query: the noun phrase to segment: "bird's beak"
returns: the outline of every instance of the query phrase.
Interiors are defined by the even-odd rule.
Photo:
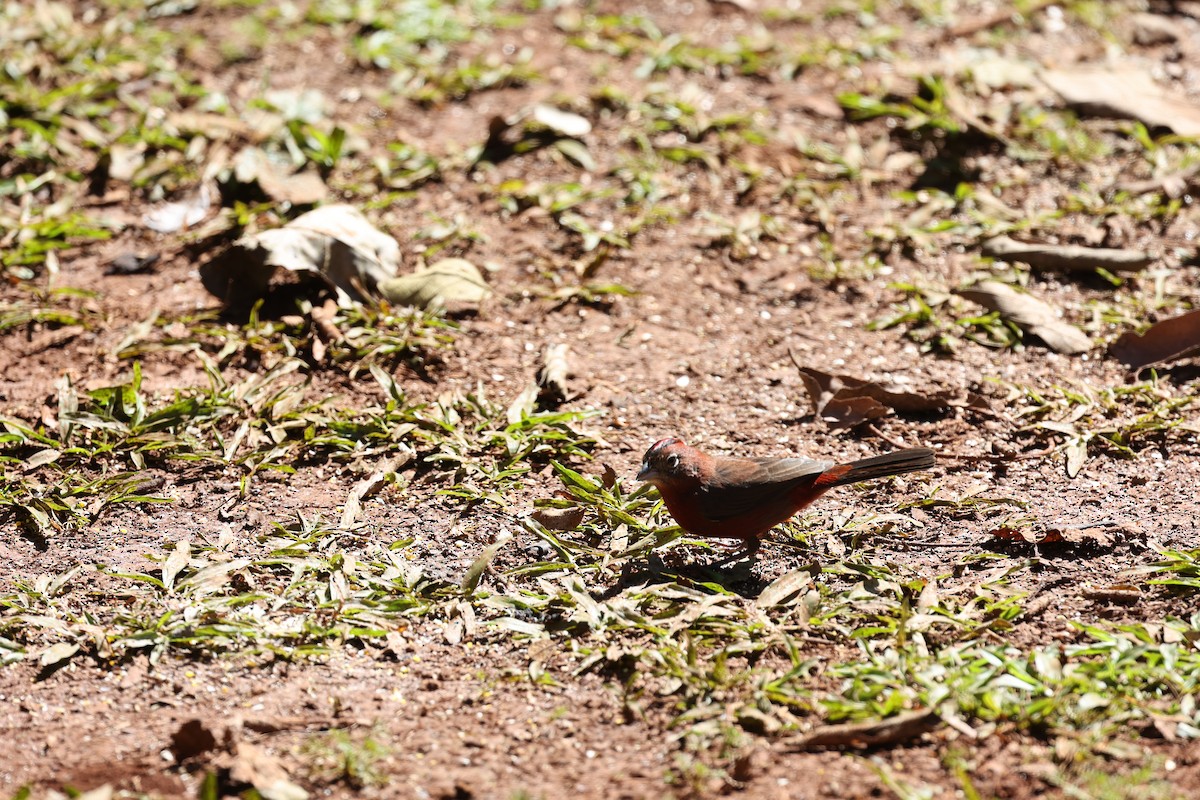
[[[640,470],[636,477],[636,480],[641,481],[652,481],[658,477],[658,473],[653,469],[647,463],[643,462]]]

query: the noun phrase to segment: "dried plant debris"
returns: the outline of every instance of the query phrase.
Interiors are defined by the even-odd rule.
[[[222,254],[201,267],[201,278],[205,288],[231,306],[246,306],[266,294],[272,279],[279,269],[319,276],[338,293],[340,302],[364,301],[378,292],[380,283],[395,276],[400,260],[400,248],[395,239],[373,227],[357,209],[348,205],[331,205],[303,214],[285,226],[243,237]]]
[[[789,742],[789,750],[810,750],[828,748],[863,748],[893,745],[911,741],[936,729],[942,722],[941,718],[934,710],[918,710],[883,719],[824,726]]]
[[[985,280],[963,289],[958,290],[958,294],[991,310],[999,312],[1001,316],[1042,339],[1053,351],[1066,354],[1079,354],[1091,349],[1092,343],[1084,332],[1060,319],[1054,309],[1044,302],[999,281]]]
[[[797,364],[815,414],[834,428],[852,427],[895,412],[916,414],[941,412],[954,407],[987,407],[986,399],[975,393],[949,390],[938,390],[920,393],[893,386],[889,386],[844,375],[834,375]]]
[[[1109,347],[1109,354],[1136,371],[1150,365],[1172,361],[1200,353],[1200,310],[1196,310],[1154,324],[1142,334],[1127,331]]]
[[[206,181],[194,191],[180,200],[161,204],[145,214],[142,219],[143,226],[160,233],[174,233],[193,227],[206,218],[212,206],[215,195]]]
[[[274,800],[303,800],[310,795],[293,781],[279,759],[260,746],[244,740],[242,729],[254,727],[236,718],[227,725],[216,729],[199,719],[192,719],[185,722],[172,734],[169,747],[171,755],[180,762],[187,761],[207,762],[216,768],[218,781],[229,795],[242,789],[252,790],[256,795]]]
[[[477,267],[469,261],[461,258],[446,258],[408,275],[386,279],[379,283],[379,291],[390,303],[428,309],[462,310],[475,307],[490,294],[491,290]]]
[[[1139,120],[1149,126],[1166,128],[1184,136],[1200,136],[1200,107],[1182,95],[1167,90],[1156,82],[1149,71],[1138,67],[1082,65],[1070,68],[1043,71],[1041,75],[1044,82],[1070,106],[1086,113],[1102,116]]]
[[[1170,199],[1177,199],[1182,197],[1197,186],[1200,169],[1200,163],[1182,169],[1166,172],[1158,172],[1151,178],[1140,180],[1125,180],[1115,183],[1114,189],[1136,195],[1152,192],[1160,192]]]
[[[265,152],[259,148],[248,147],[242,150],[234,160],[233,178],[240,184],[256,184],[266,197],[277,202],[285,202],[295,205],[313,205],[326,199],[329,193],[328,188],[317,172],[311,169],[294,173],[286,164],[278,164]]]
[[[546,505],[535,508],[530,514],[531,518],[550,531],[565,532],[575,531],[583,521],[586,512],[584,508],[575,505],[557,506]]]
[[[1039,524],[1027,525],[1003,525],[989,532],[996,539],[1037,544],[1061,544],[1073,546],[1089,546],[1106,549],[1110,549],[1119,544],[1140,543],[1145,542],[1145,531],[1131,523],[1107,521],[1083,527],[1056,527]]]
[[[1006,236],[998,236],[983,242],[982,255],[1008,262],[1015,261],[1025,263],[1036,269],[1077,271],[1101,268],[1115,272],[1130,272],[1143,270],[1154,260],[1150,255],[1142,251],[1130,249],[1096,248],[1071,245],[1058,245],[1046,243],[1027,243],[1017,241]]]

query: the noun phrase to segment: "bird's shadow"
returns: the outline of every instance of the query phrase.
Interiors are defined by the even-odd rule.
[[[758,552],[742,550],[706,563],[689,562],[681,563],[669,563],[656,553],[650,553],[643,562],[626,562],[623,566],[618,580],[600,595],[599,599],[610,600],[629,588],[678,583],[699,587],[716,585],[725,590],[749,599],[756,598],[770,582],[754,571],[758,560]]]

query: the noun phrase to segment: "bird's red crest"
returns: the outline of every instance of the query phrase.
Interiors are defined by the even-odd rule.
[[[672,437],[668,437],[655,442],[650,448],[648,452],[649,453],[657,452],[669,446],[676,444],[683,444],[680,439]]]

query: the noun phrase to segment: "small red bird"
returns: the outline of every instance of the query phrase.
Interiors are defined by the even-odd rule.
[[[670,513],[683,529],[694,536],[737,539],[755,543],[773,527],[789,518],[833,487],[931,468],[934,464],[934,452],[926,448],[905,449],[845,464],[837,464],[801,458],[747,458],[713,457],[674,438],[665,438],[653,444],[646,453],[637,479],[651,482],[657,487]]]

